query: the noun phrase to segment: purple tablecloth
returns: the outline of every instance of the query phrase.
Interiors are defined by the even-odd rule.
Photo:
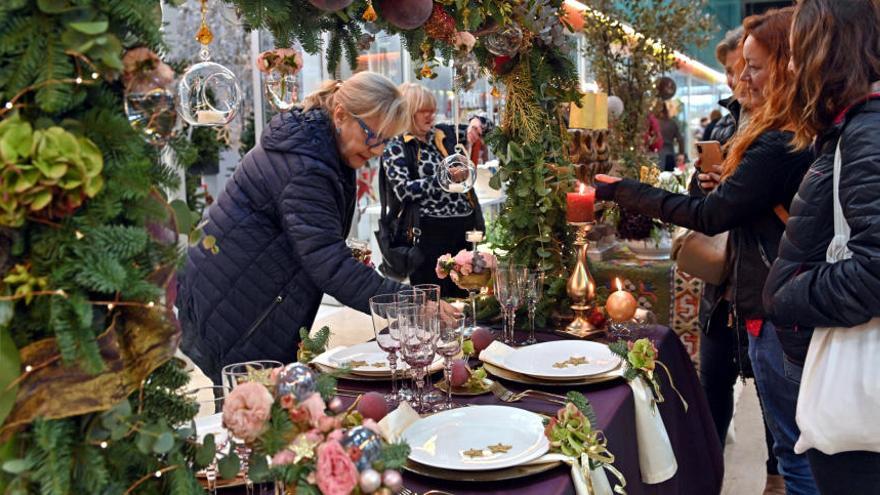
[[[625,475],[628,495],[655,494],[711,495],[720,493],[723,477],[723,459],[721,446],[714,428],[705,397],[694,368],[681,342],[672,331],[665,327],[657,326],[641,330],[642,336],[652,339],[659,349],[660,359],[668,366],[677,387],[690,407],[686,413],[677,395],[670,386],[664,372],[658,369],[663,394],[666,400],[659,408],[678,463],[678,471],[674,477],[661,484],[647,485],[641,481],[635,425],[632,389],[621,379],[601,384],[576,387],[591,401],[598,420],[598,428],[603,430],[608,441],[608,448],[615,456],[614,466]],[[574,494],[569,466],[562,466],[538,475],[501,482],[459,482],[433,479],[405,472],[404,477],[405,486],[418,494],[432,489],[450,492],[457,495],[512,492],[545,495]],[[538,400],[526,399],[510,405],[536,412],[553,415],[559,406]],[[476,397],[455,397],[456,402],[472,404],[503,404],[490,394]],[[374,383],[340,380],[339,385],[347,389],[377,390]],[[539,334],[539,341],[556,340],[562,338],[553,334]],[[516,383],[504,381],[505,386],[516,391],[526,388]],[[564,393],[566,389],[559,387],[545,387],[549,391]]]

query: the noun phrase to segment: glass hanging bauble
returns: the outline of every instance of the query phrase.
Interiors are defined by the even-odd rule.
[[[455,74],[455,87],[464,91],[471,91],[482,76],[482,69],[476,57],[473,53],[466,54],[468,55],[456,57],[454,64]]]
[[[297,101],[298,95],[298,89],[297,76],[274,70],[264,76],[264,86],[267,99],[271,106],[276,110],[281,112],[288,111],[294,107]]]
[[[178,86],[179,104],[178,111],[182,118],[191,125],[198,126],[223,126],[228,124],[236,117],[242,98],[242,92],[237,77],[227,68],[219,64],[207,60],[207,56],[203,53],[203,61],[191,66],[182,77]]]
[[[445,191],[451,193],[468,193],[473,187],[477,178],[477,168],[473,161],[465,155],[461,153],[455,153],[446,157],[438,166],[437,176],[440,187]]]
[[[486,49],[494,55],[512,57],[518,53],[521,47],[523,39],[523,33],[520,27],[513,23],[505,25],[497,31],[487,36],[484,44]]]
[[[150,72],[134,76],[127,85],[124,101],[124,111],[132,127],[140,133],[149,144],[156,146],[164,146],[174,134],[177,121],[177,113],[173,89],[173,80],[155,72]]]

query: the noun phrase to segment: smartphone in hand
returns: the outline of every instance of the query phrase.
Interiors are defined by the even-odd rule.
[[[699,161],[701,171],[712,170],[715,166],[720,165],[723,161],[723,156],[720,141],[698,141],[696,144],[696,148],[699,156],[700,162]]]

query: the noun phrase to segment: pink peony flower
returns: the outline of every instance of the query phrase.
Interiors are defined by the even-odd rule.
[[[328,441],[318,447],[317,451],[316,476],[318,487],[323,495],[348,495],[358,484],[358,470],[338,441]]]
[[[273,466],[277,466],[295,463],[296,459],[296,454],[290,450],[284,449],[275,454],[272,458],[271,463]]]
[[[271,65],[269,60],[274,58],[274,50],[269,50],[261,53],[260,54],[255,61],[255,65],[260,72],[267,73],[271,71]]]
[[[279,58],[277,63],[275,69],[290,75],[297,73],[303,66],[303,60],[300,54],[297,50],[290,48],[282,48],[280,49],[275,49],[274,52]]]
[[[461,250],[454,258],[455,263],[458,267],[462,267],[466,265],[471,266],[472,269],[473,254],[471,251]]]
[[[463,31],[459,31],[454,35],[453,44],[458,50],[463,50],[469,52],[474,48],[476,41],[474,35],[469,32]]]
[[[325,413],[326,406],[319,393],[314,393],[301,403],[299,407],[307,410],[309,414],[310,424],[314,427],[319,425],[319,421],[326,416]]]
[[[273,399],[272,395],[263,385],[253,382],[246,382],[239,385],[232,390],[226,400],[223,409],[223,424],[229,429],[232,434],[246,442],[253,442],[263,430],[269,417]]]
[[[449,266],[452,262],[452,256],[448,253],[443,255],[438,258],[437,263],[435,267],[435,272],[439,279],[443,279],[447,277],[450,271]]]

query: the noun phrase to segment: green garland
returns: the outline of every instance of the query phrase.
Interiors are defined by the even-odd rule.
[[[4,182],[15,175],[19,181],[16,193],[28,208],[0,220],[0,339],[4,361],[16,363],[0,367],[0,425],[11,411],[19,384],[35,387],[29,376],[44,369],[19,369],[18,349],[33,349],[52,338],[64,367],[72,373],[117,373],[106,365],[108,345],[97,341],[99,335],[124,333],[130,306],[141,306],[145,316],[138,331],[154,332],[170,323],[170,312],[162,304],[165,288],[180,262],[174,227],[177,221],[163,192],[178,187],[177,170],[160,162],[158,153],[131,127],[123,110],[123,88],[117,78],[122,68],[123,50],[139,46],[162,51],[160,3],[135,0],[10,0],[0,6],[0,126],[18,122],[16,133],[29,126],[44,144],[29,150],[16,150],[6,145],[24,141],[13,135],[1,144]],[[55,404],[56,419],[38,419],[23,427],[5,430],[0,448],[0,492],[12,494],[126,493],[202,493],[190,467],[194,448],[191,430],[174,428],[190,420],[196,412],[194,403],[178,393],[190,378],[178,361],[147,365],[153,372],[123,401],[108,411],[65,416],[66,403]],[[28,176],[34,169],[41,173],[35,182]],[[32,150],[40,160],[29,162]]]

